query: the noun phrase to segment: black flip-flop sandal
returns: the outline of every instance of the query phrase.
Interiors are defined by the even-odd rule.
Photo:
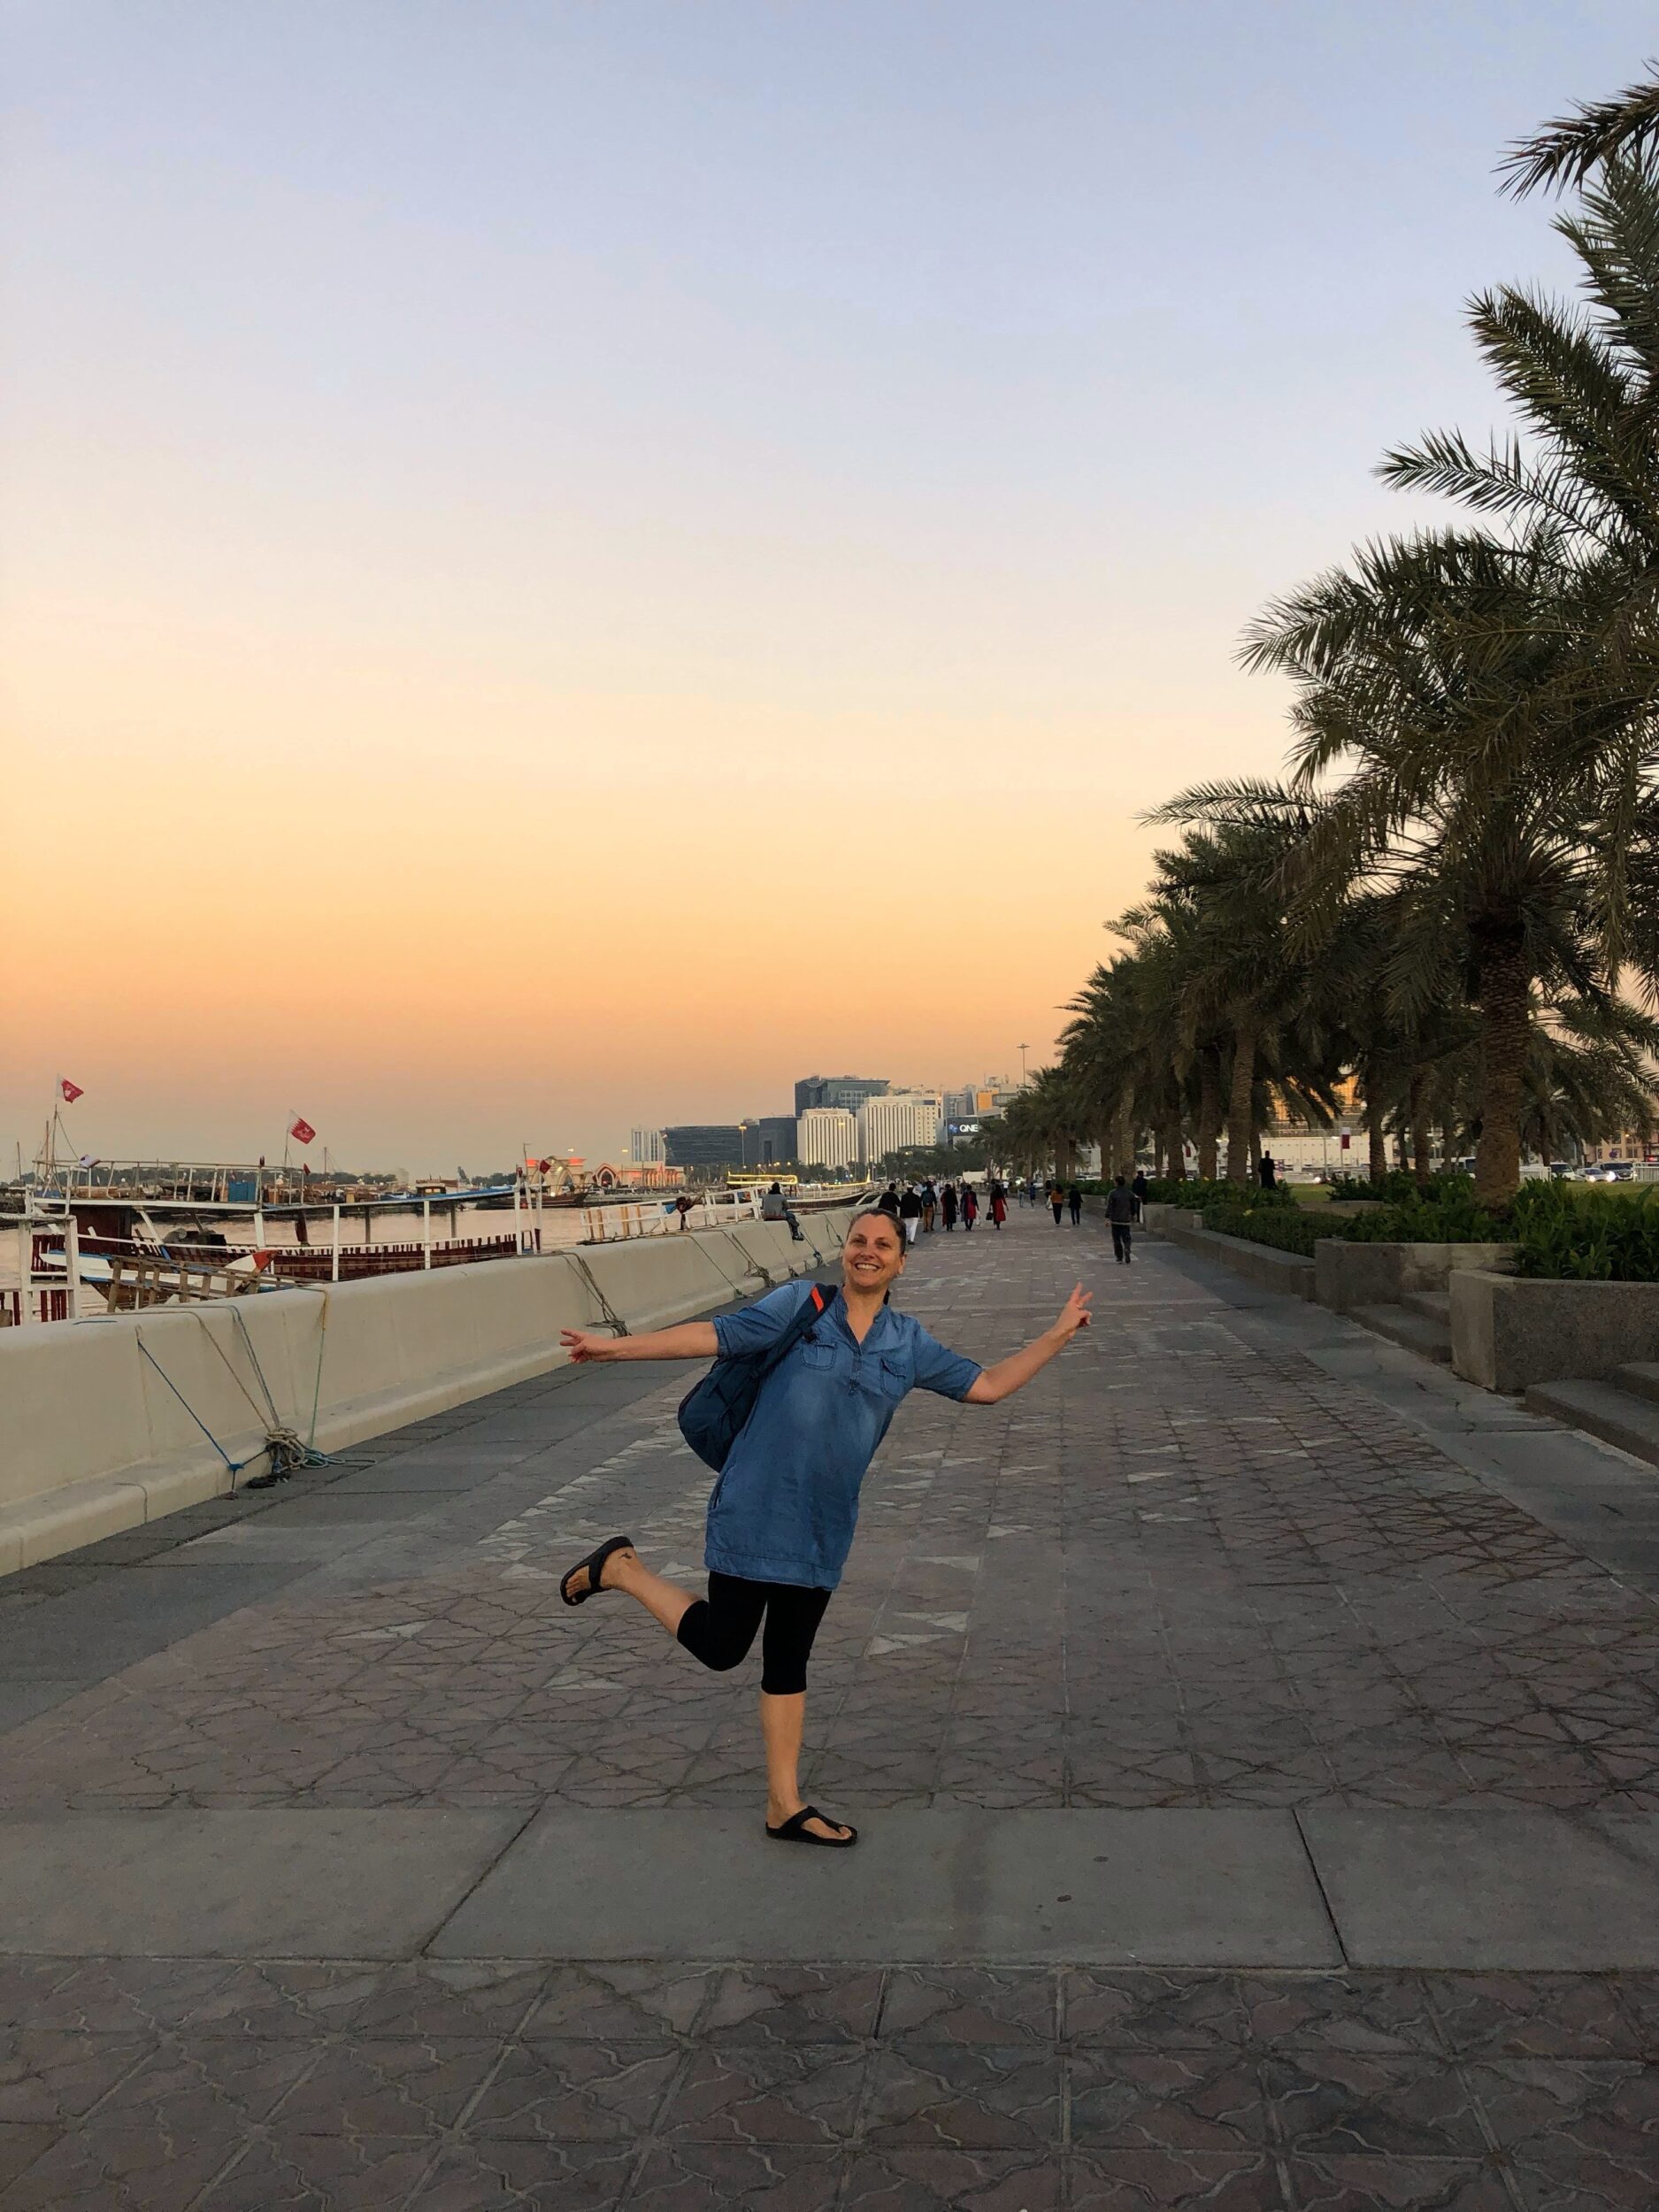
[[[808,1805],[778,1826],[766,1825],[766,1834],[772,1839],[832,1848],[850,1848],[857,1840],[857,1831],[846,1824],[832,1821],[813,1806]],[[849,1825],[849,1832],[843,1837],[819,1836],[807,1832],[805,1824],[815,1818],[833,1825]]]
[[[634,1548],[632,1537],[620,1534],[609,1540],[562,1576],[559,1586],[561,1598],[567,1606],[580,1605],[602,1590],[600,1578],[605,1563],[615,1552]],[[572,1594],[569,1586],[573,1577],[586,1568],[589,1579],[587,1588]]]

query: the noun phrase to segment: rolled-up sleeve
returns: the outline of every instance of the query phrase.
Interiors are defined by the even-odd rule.
[[[918,1324],[912,1341],[915,1386],[956,1400],[962,1400],[983,1371],[979,1363],[942,1346]]]
[[[713,1324],[721,1356],[750,1357],[766,1352],[780,1339],[811,1294],[810,1285],[787,1284],[734,1313],[716,1317]]]

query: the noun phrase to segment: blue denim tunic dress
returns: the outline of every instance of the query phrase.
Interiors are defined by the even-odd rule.
[[[902,1398],[916,1386],[961,1401],[982,1371],[977,1363],[941,1346],[915,1319],[887,1306],[880,1310],[861,1345],[853,1338],[840,1301],[764,1380],[756,1406],[715,1485],[708,1509],[705,1566],[738,1578],[833,1589],[853,1543],[862,1479]],[[714,1323],[720,1353],[753,1356],[773,1345],[810,1296],[810,1285],[795,1282]]]

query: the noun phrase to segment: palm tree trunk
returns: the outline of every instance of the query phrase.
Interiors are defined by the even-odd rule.
[[[1431,1128],[1427,1110],[1428,1074],[1426,1069],[1416,1066],[1411,1071],[1409,1089],[1408,1111],[1415,1176],[1420,1188],[1427,1189],[1432,1179]]]
[[[1256,1050],[1255,1031],[1241,1025],[1235,1032],[1228,1117],[1228,1180],[1241,1185],[1248,1179]]]
[[[1198,1174],[1201,1180],[1212,1182],[1217,1179],[1217,1139],[1221,1118],[1221,1096],[1218,1048],[1207,1045],[1200,1053],[1201,1089],[1198,1129]]]
[[[1368,1090],[1366,1103],[1366,1120],[1368,1141],[1368,1172],[1372,1183],[1380,1183],[1387,1174],[1386,1144],[1380,1103],[1373,1101]]]
[[[1178,1094],[1170,1104],[1164,1133],[1165,1165],[1164,1171],[1169,1179],[1182,1180],[1186,1179],[1183,1130],[1179,1101]]]
[[[1479,1000],[1484,1060],[1480,1132],[1476,1148],[1476,1199],[1485,1206],[1506,1209],[1518,1190],[1520,1162],[1520,1125],[1525,1064],[1530,1042],[1530,979],[1525,956],[1518,949],[1504,949],[1481,961]]]

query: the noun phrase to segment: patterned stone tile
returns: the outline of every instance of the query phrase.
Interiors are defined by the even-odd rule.
[[[369,1978],[349,2022],[355,2035],[370,2037],[465,2038],[514,2036],[542,1997],[547,1979],[546,1969],[513,1962],[420,1961],[388,1968]]]
[[[608,1964],[558,1965],[546,1970],[542,1993],[521,2030],[521,2040],[591,2039],[604,2042],[649,2041],[689,2032],[718,1986],[721,1970],[674,1968],[623,1962]]]
[[[1479,2157],[1487,2149],[1486,2137],[1470,2093],[1454,2068],[1442,2060],[1382,2057],[1328,2048],[1283,2049],[1263,2065],[1263,2078],[1281,2141],[1303,2156]]]
[[[699,2038],[726,2042],[799,2044],[865,2038],[873,2033],[882,1998],[882,1977],[878,1970],[835,1968],[739,1967],[725,1969],[714,1978],[706,2006],[695,2022]]]
[[[1394,2156],[1340,2155],[1317,2158],[1293,2157],[1287,2163],[1291,2203],[1296,2212],[1514,2212],[1515,2202],[1502,2175],[1490,2162],[1441,2160]]]
[[[1258,1975],[1240,1977],[1236,1985],[1249,2034],[1256,2042],[1271,2046],[1401,2056],[1441,2050],[1437,2018],[1420,1978],[1410,1974],[1377,1975]]]
[[[1064,2033],[1070,2042],[1161,2051],[1219,2051],[1241,2045],[1248,2032],[1247,2016],[1234,1979],[1218,1972],[1162,1972],[1071,1968],[1061,1976]]]
[[[48,2147],[0,2194],[2,2212],[188,2212],[207,2184],[242,2151],[247,2139],[247,2123],[225,2106],[204,2098],[174,2098],[163,2104],[127,2110],[97,2112]]]
[[[18,2030],[0,2035],[0,2125],[56,2128],[84,2116],[153,2053],[154,2044],[147,2039],[86,2034],[58,2029]]]
[[[891,1970],[881,2010],[880,2034],[883,2040],[980,2045],[1049,2045],[1056,2035],[1056,1985],[1053,1971],[958,1968],[903,1968]]]
[[[1262,2153],[1223,2156],[1163,2151],[1101,2149],[1074,2154],[1070,2162],[1070,2212],[1291,2212],[1274,2160]]]
[[[1496,2059],[1561,2058],[1636,2058],[1642,2055],[1644,2040],[1640,2018],[1623,1997],[1616,1978],[1605,1976],[1489,1974],[1431,1975],[1425,1977],[1430,2002],[1446,2043],[1460,2055]]]
[[[1056,2150],[1062,2139],[1062,2069],[1057,2056],[1024,2047],[967,2046],[903,2042],[879,2047],[872,2060],[864,2127],[864,2140],[874,2148],[933,2147],[964,2151],[983,2149]]]
[[[200,2200],[201,2212],[382,2212],[403,2205],[433,2162],[439,2139],[378,2139],[350,2134],[308,2135],[283,2131],[257,2139]]]
[[[823,2145],[721,2144],[680,2139],[647,2152],[634,2193],[626,2200],[632,2212],[727,2212],[728,2208],[766,2207],[769,2212],[826,2212],[835,2204],[844,2162],[841,2150]]]
[[[516,2138],[550,2142],[634,2140],[656,2123],[684,2061],[678,2047],[662,2043],[606,2043],[575,2040],[531,2043],[509,2046],[483,2093],[467,2113],[466,2130],[474,2139]]]
[[[723,2041],[695,2051],[659,2124],[664,2138],[710,2143],[761,2145],[835,2144],[849,2139],[856,2124],[869,2062],[863,2048],[842,2042],[810,2044],[749,2044]]]
[[[893,2149],[853,2153],[837,2212],[1058,2212],[1063,2201],[1062,2161],[1054,2153]]]
[[[342,2133],[379,2139],[425,2138],[456,2122],[495,2067],[498,2046],[486,2038],[363,2037],[355,2032],[321,2055],[319,2062],[284,2100],[283,2126],[302,2134]],[[204,2049],[235,2047],[204,2044]]]
[[[626,2198],[640,2159],[634,2143],[545,2142],[502,2139],[480,2140],[468,2137],[448,2142],[410,2200],[409,2212],[618,2212]]]
[[[1070,2059],[1071,2142],[1078,2147],[1209,2155],[1225,2160],[1260,2153],[1268,2140],[1267,2116],[1256,2067],[1234,2050],[1186,2053],[1078,2047]]]

